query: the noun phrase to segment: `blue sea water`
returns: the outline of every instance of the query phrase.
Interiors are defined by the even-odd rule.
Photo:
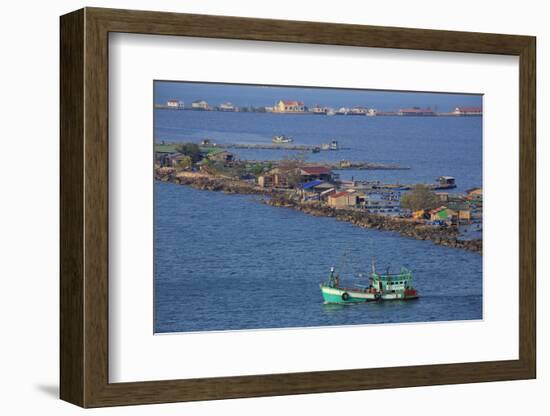
[[[331,218],[315,217],[290,209],[262,205],[255,197],[198,190],[189,187],[167,183],[155,183],[155,332],[174,332],[299,327],[377,323],[465,320],[482,318],[482,257],[478,254],[402,237],[395,233],[364,229]],[[369,271],[371,258],[375,257],[379,268],[396,270],[404,265],[413,269],[416,285],[422,296],[415,301],[375,303],[352,305],[324,305],[318,284],[326,279],[330,266],[337,266],[346,250],[349,260],[343,268],[346,284],[365,283],[357,274]]]
[[[400,117],[322,116],[261,113],[238,113],[155,110],[155,137],[157,141],[199,141],[206,138],[218,143],[271,143],[271,138],[277,134],[292,136],[296,145],[319,145],[335,138],[346,149],[338,151],[324,151],[317,154],[292,151],[272,150],[230,149],[242,159],[263,160],[297,156],[301,154],[310,162],[350,160],[359,162],[364,161],[394,164],[410,168],[409,170],[361,171],[340,171],[341,177],[363,180],[379,180],[392,183],[432,183],[441,175],[455,176],[457,183],[457,192],[481,185],[482,179],[482,117]]]
[[[268,206],[259,202],[257,197],[202,191],[185,186],[156,182],[155,188],[155,332],[174,332],[351,325],[355,324],[468,320],[482,318],[482,255],[403,237],[395,233],[365,229],[331,218],[315,217],[289,209]],[[155,140],[196,141],[207,138],[219,143],[270,143],[273,134],[293,135],[296,144],[318,145],[334,138],[349,150],[304,154],[308,161],[346,160],[394,163],[412,168],[404,171],[341,171],[343,177],[405,183],[432,182],[440,175],[455,176],[458,184],[457,193],[482,184],[482,118],[424,117],[389,117],[315,116],[155,110]],[[375,257],[379,269],[398,270],[402,265],[412,268],[421,297],[416,301],[374,303],[351,305],[324,305],[318,284],[325,279],[331,266],[338,265],[344,251],[350,252],[343,274],[348,284],[365,283],[357,274],[369,271],[371,258]],[[234,150],[240,158],[265,160],[293,156],[298,153],[272,150]]]

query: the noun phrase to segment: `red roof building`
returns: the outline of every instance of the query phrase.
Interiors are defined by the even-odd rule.
[[[304,103],[300,101],[296,101],[282,100],[283,104],[287,106],[303,106],[304,104]]]
[[[184,105],[183,101],[178,100],[174,99],[171,99],[166,102],[166,106],[170,108],[183,108],[184,106]]]
[[[314,180],[318,180],[330,182],[332,179],[332,172],[329,168],[322,166],[303,166],[305,167],[300,167],[296,169],[296,173],[300,176],[300,182],[303,183],[309,182]]]
[[[332,171],[328,168],[323,166],[310,166],[308,167],[304,167],[300,168],[303,174],[310,175],[321,175],[326,174],[330,175]]]

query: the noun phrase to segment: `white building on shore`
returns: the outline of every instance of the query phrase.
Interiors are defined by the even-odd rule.
[[[192,109],[197,110],[210,110],[210,108],[208,104],[205,100],[197,100],[192,102]]]
[[[166,107],[170,109],[183,109],[184,107],[184,102],[180,100],[171,99],[166,102]]]

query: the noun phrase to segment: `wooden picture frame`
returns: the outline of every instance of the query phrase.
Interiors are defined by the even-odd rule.
[[[86,8],[61,16],[61,85],[60,100],[61,158],[60,329],[60,395],[62,399],[83,407],[94,407],[312,393],[525,379],[536,378],[536,280],[535,269],[536,237],[535,62],[536,41],[534,37],[524,36],[306,22],[92,8]],[[519,56],[520,183],[519,324],[519,359],[515,360],[298,373],[123,383],[110,383],[108,377],[108,171],[108,36],[111,32],[285,42],[510,55]]]

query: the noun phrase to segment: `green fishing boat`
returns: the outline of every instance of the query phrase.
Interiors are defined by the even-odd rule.
[[[358,303],[372,301],[401,300],[407,300],[419,298],[418,292],[414,287],[412,283],[413,279],[412,273],[409,269],[402,267],[399,273],[377,273],[373,261],[372,271],[368,279],[369,285],[363,285],[357,284],[352,287],[346,287],[341,285],[339,273],[335,273],[335,268],[331,267],[329,276],[326,281],[320,284],[322,295],[325,303],[330,304],[335,304]]]

